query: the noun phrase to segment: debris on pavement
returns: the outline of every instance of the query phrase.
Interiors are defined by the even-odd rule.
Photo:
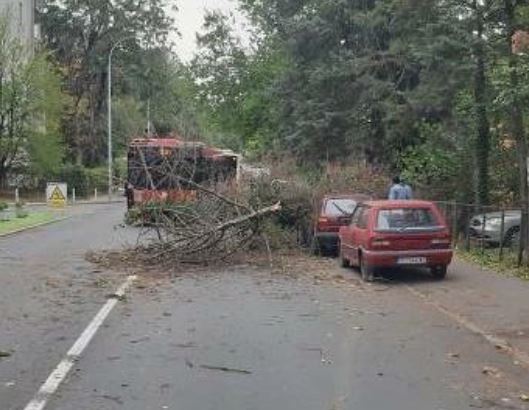
[[[299,349],[309,352],[315,352],[319,353],[321,363],[326,364],[332,364],[332,361],[326,357],[326,355],[324,349],[320,347],[302,347]]]
[[[199,367],[203,369],[217,371],[228,373],[234,373],[248,375],[252,374],[252,372],[248,370],[234,368],[230,368],[222,366],[201,365]]]
[[[127,296],[123,294],[124,295],[119,295],[115,293],[107,295],[107,299],[116,299],[121,302],[123,302],[127,300]]]
[[[184,349],[188,349],[197,347],[197,344],[194,342],[189,342],[187,343],[179,343],[175,345],[176,347]]]
[[[496,350],[501,351],[508,350],[509,348],[509,347],[503,344],[495,344],[495,346],[494,346]]]
[[[500,371],[496,368],[491,366],[484,366],[482,370],[482,374],[494,377],[500,377],[501,375]]]
[[[8,358],[12,356],[12,353],[10,352],[4,351],[0,351],[0,359],[4,358]]]
[[[519,396],[520,400],[521,400],[525,402],[529,402],[529,395],[523,394],[522,394]]]
[[[134,344],[137,344],[151,340],[150,339],[150,337],[146,336],[138,339],[132,340],[128,343]]]

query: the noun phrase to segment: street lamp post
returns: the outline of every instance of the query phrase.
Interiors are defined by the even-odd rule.
[[[112,59],[114,51],[121,43],[135,36],[129,36],[117,41],[112,47],[109,53],[108,58],[107,77],[108,99],[107,103],[108,109],[108,118],[107,116],[108,124],[108,135],[107,133],[108,141],[107,143],[108,147],[107,157],[108,163],[108,200],[111,201],[112,195],[113,171],[113,159],[112,154],[113,150],[112,143]]]

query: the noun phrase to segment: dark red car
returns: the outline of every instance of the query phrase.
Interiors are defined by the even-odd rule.
[[[371,199],[369,196],[358,194],[352,194],[348,195],[329,195],[324,197],[320,204],[314,225],[313,240],[314,238],[314,251],[317,253],[321,252],[334,253],[336,254],[338,242],[338,234],[341,227],[346,226],[350,224],[352,215],[358,204]]]
[[[339,238],[339,249],[341,262],[344,267],[353,266],[360,267],[362,278],[367,281],[372,281],[375,268],[408,267],[428,267],[435,278],[442,279],[446,276],[448,265],[452,262],[453,253],[449,228],[435,204],[425,201],[372,201],[361,204],[354,212],[351,223],[347,226],[340,229]]]

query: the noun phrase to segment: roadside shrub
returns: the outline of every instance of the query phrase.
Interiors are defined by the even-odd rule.
[[[75,188],[77,196],[82,197],[88,195],[89,187],[89,179],[88,174],[86,168],[81,165],[75,164],[65,164],[61,170],[58,177],[61,181],[67,183],[69,191],[70,189]]]
[[[269,175],[251,179],[243,186],[243,196],[250,205],[255,209],[280,201],[283,209],[269,219],[270,223],[264,227],[264,231],[270,238],[271,246],[276,246],[281,243],[289,248],[293,242],[303,246],[309,246],[312,239],[313,223],[317,209],[323,196],[330,194],[364,194],[369,195],[376,199],[385,197],[389,186],[390,178],[382,171],[361,165],[328,164],[324,169],[307,171],[300,170],[293,161],[272,162]]]
[[[330,163],[326,167],[314,185],[315,195],[319,201],[324,195],[331,194],[363,194],[371,196],[375,199],[385,198],[390,185],[391,179],[384,171],[359,164],[354,165],[334,163]]]
[[[77,197],[86,197],[93,194],[94,188],[98,188],[101,191],[107,189],[108,183],[107,169],[105,167],[91,168],[87,168],[81,165],[75,164],[65,164],[57,177],[57,179],[68,184],[68,188],[70,192],[75,187]]]
[[[87,176],[88,184],[91,190],[97,188],[100,190],[107,189],[108,185],[108,172],[107,168],[103,167],[98,167],[96,168],[87,168],[85,171]]]
[[[16,218],[23,219],[28,217],[29,216],[29,212],[24,208],[24,203],[22,202],[18,202],[15,206],[15,214]]]
[[[5,202],[0,202],[0,222],[10,221],[9,213],[5,211],[7,211],[9,207],[7,203]]]

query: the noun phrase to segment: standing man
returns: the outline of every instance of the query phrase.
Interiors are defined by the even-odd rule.
[[[413,196],[412,190],[410,186],[403,181],[401,179],[398,175],[397,177],[393,178],[393,184],[389,192],[388,200],[411,200]]]
[[[134,187],[129,181],[125,181],[125,195],[127,199],[127,205],[129,211],[134,205]]]

